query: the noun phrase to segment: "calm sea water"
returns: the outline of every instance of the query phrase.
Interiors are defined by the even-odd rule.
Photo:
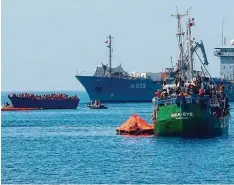
[[[211,139],[192,139],[152,137],[144,138],[130,138],[115,135],[115,128],[121,124],[130,117],[133,113],[137,113],[150,123],[150,114],[152,110],[152,103],[124,104],[108,104],[109,110],[90,110],[85,106],[88,99],[87,93],[82,92],[78,92],[81,102],[77,110],[48,110],[13,112],[2,112],[2,171],[2,183],[7,183],[11,184],[22,183],[26,184],[31,183],[130,183],[234,183],[234,119],[232,119],[228,136]],[[7,99],[7,93],[2,93],[2,102]],[[232,108],[232,116],[234,112]]]

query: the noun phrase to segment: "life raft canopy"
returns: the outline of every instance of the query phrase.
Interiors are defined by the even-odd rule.
[[[153,135],[154,133],[154,126],[148,123],[139,116],[135,114],[134,114],[124,123],[119,127],[116,128],[117,134],[120,135]]]

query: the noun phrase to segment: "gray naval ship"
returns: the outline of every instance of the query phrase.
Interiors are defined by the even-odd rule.
[[[232,40],[230,44],[226,44],[226,41],[224,41],[220,47],[215,48],[214,55],[220,58],[220,76],[219,80],[225,84],[225,91],[229,98],[229,102],[230,101],[234,102],[234,40]]]
[[[154,95],[156,91],[162,87],[162,79],[164,75],[169,76],[173,73],[173,68],[166,68],[167,71],[163,72],[158,72],[154,73],[150,72],[139,72],[127,73],[120,64],[118,67],[112,68],[112,38],[110,35],[105,43],[109,49],[109,64],[107,65],[102,64],[102,67],[97,67],[94,76],[76,75],[76,77],[86,90],[89,96],[90,100],[99,100],[103,102],[151,102]],[[234,101],[234,41],[232,41],[230,45],[223,45],[217,48],[215,48],[214,55],[220,58],[220,78],[213,78],[216,84],[224,83],[225,87],[226,87],[225,91],[229,98],[229,101]],[[201,41],[201,44],[197,44],[196,49],[200,48],[208,66],[208,64],[203,43]]]
[[[117,66],[119,67],[112,68],[112,51],[113,53],[112,44],[112,38],[113,37],[109,36],[106,42],[109,52],[109,64],[107,65],[102,64],[102,67],[97,67],[94,76],[89,76],[77,75],[76,77],[86,90],[89,96],[90,100],[94,101],[95,100],[99,100],[102,102],[151,102],[155,92],[157,89],[161,88],[161,72],[156,73],[148,72],[134,72],[129,74],[123,69],[121,65]]]

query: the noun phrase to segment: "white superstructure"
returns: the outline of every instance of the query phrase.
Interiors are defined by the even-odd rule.
[[[234,81],[234,43],[232,40],[231,45],[222,45],[221,47],[215,48],[214,55],[220,58],[220,77],[225,79],[227,80]]]
[[[161,74],[160,72],[156,73],[150,72],[131,72],[130,75],[132,78],[140,78],[147,79],[147,78],[151,79],[155,81],[161,81]]]

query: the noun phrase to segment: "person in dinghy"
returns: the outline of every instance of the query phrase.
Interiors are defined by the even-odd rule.
[[[109,108],[105,105],[102,105],[100,101],[98,100],[94,100],[96,101],[91,101],[88,105],[89,108],[92,109],[107,109]]]

